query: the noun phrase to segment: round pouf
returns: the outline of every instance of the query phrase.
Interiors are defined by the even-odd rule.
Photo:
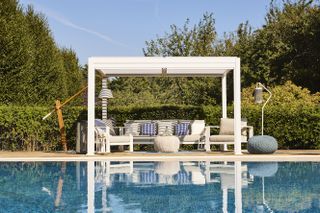
[[[252,154],[270,154],[275,152],[278,148],[278,144],[275,138],[271,136],[267,135],[263,135],[259,136],[254,136],[248,139],[248,152]]]
[[[180,171],[180,162],[178,161],[166,161],[162,162],[156,162],[155,165],[155,170],[154,170],[157,174],[161,175],[172,176],[176,174]]]
[[[154,147],[155,151],[164,152],[178,152],[180,145],[180,141],[178,137],[174,136],[157,136],[154,140]]]
[[[278,162],[251,162],[247,163],[249,174],[250,174],[256,177],[271,177],[275,175],[277,173],[278,169]]]

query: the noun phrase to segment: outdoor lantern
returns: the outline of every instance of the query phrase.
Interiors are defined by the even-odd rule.
[[[255,89],[254,94],[255,103],[259,104],[263,103],[263,94],[263,89],[265,89],[270,95],[264,104],[263,104],[262,109],[261,115],[262,117],[261,133],[263,136],[264,124],[264,109],[266,105],[269,101],[272,96],[272,95],[271,91],[267,89],[264,85],[259,82],[258,82]]]
[[[254,100],[256,104],[260,104],[263,103],[263,88],[257,85],[257,86],[254,91]]]
[[[111,90],[109,89],[104,89],[104,88],[100,91],[99,96],[99,98],[102,99],[102,120],[106,122],[107,118],[107,99],[112,98],[113,98],[113,95]]]
[[[99,94],[99,98],[101,99],[105,98],[109,99],[107,98],[113,98],[113,95],[111,90],[109,89],[102,89]]]

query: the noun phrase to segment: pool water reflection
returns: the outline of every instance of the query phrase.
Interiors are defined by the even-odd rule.
[[[0,163],[0,212],[152,212],[320,212],[319,202],[320,198],[320,162],[249,162],[177,161],[143,162],[123,161],[119,162],[113,161],[89,161],[87,162],[6,162]]]

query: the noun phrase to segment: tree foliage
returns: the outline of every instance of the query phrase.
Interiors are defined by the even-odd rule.
[[[320,48],[319,44],[320,34],[320,9],[318,1],[306,0],[300,0],[294,1],[284,0],[282,5],[278,5],[272,1],[269,10],[266,15],[266,23],[259,29],[253,31],[248,22],[240,24],[236,33],[232,33],[226,36],[226,38],[220,42],[219,49],[220,54],[225,55],[235,55],[241,57],[242,78],[243,86],[249,86],[254,82],[262,82],[271,85],[282,84],[289,80],[299,86],[306,87],[312,92],[320,91],[319,83],[320,79],[320,67],[319,63],[320,57]]]
[[[62,99],[74,93],[74,91],[79,89],[83,78],[78,65],[78,60],[75,54],[72,50],[64,49],[60,49],[55,42],[44,15],[36,12],[30,5],[25,10],[20,6],[17,0],[2,0],[0,3],[0,67],[0,102],[6,104],[24,104],[51,105],[56,98]]]

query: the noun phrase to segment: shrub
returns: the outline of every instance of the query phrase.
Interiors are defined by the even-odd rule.
[[[307,88],[303,88],[294,84],[290,81],[288,81],[282,85],[277,85],[269,88],[273,94],[267,106],[290,106],[290,108],[303,106],[307,106],[314,107],[319,106],[320,100],[320,93],[311,94],[311,93]],[[251,86],[243,89],[242,92],[242,104],[244,107],[247,106],[254,105],[254,99],[253,92],[256,85]],[[264,92],[264,100],[266,100],[269,96],[268,92]]]
[[[56,113],[43,122],[42,117],[48,113],[51,109],[47,107],[34,107],[0,106],[0,149],[5,150],[39,150],[48,151],[61,149],[60,138]],[[280,149],[313,149],[320,148],[320,107],[305,106],[293,107],[282,105],[280,106],[267,106],[265,110],[265,134],[272,135],[278,140]],[[132,119],[205,119],[207,125],[218,125],[221,114],[221,106],[189,106],[167,105],[165,106],[131,107],[110,107],[108,110],[108,115],[116,119],[117,125],[122,126],[125,120]],[[75,149],[76,125],[78,121],[87,119],[87,112],[85,107],[66,107],[63,111],[64,119],[67,132],[68,149]],[[242,108],[242,117],[247,118],[248,124],[254,126],[255,134],[260,134],[261,128],[261,110],[260,106],[250,105]],[[228,107],[228,116],[232,117],[233,111],[232,107]],[[101,113],[101,109],[97,108],[96,112],[98,118]]]
[[[56,114],[54,114],[44,121],[41,118],[48,113],[51,109],[47,107],[31,107],[9,106],[0,106],[0,149],[7,150],[27,150],[32,151],[41,150],[45,151],[61,149],[59,131]],[[67,108],[63,110],[65,124],[67,131],[68,144],[69,148],[74,149],[75,147],[75,130],[77,121],[86,118],[86,111],[81,107],[74,107],[70,108]]]
[[[265,108],[264,123],[264,134],[273,136],[278,140],[279,144],[279,148],[284,149],[316,149],[320,148],[320,109],[316,107],[309,107],[303,106],[295,107],[291,107],[287,106],[268,106]],[[242,110],[243,117],[247,118],[250,125],[254,126],[255,134],[260,134],[261,130],[261,108],[257,106],[250,106],[252,107],[247,107]]]

